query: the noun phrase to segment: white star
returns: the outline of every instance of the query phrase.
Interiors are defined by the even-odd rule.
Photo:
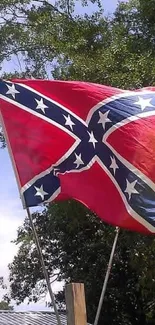
[[[10,85],[12,86],[6,84],[7,88],[8,86],[8,91],[6,93],[8,96],[10,94],[15,100],[15,95],[20,92],[18,91],[17,91],[14,84]]]
[[[45,108],[47,108],[49,107],[45,105],[43,101],[43,98],[42,98],[39,100],[35,99],[35,100],[37,103],[38,104],[36,108],[36,109],[40,110],[39,109],[45,114]]]
[[[138,97],[138,101],[137,101],[133,103],[139,106],[140,106],[142,111],[147,107],[153,107],[153,105],[149,102],[153,99],[151,98],[147,98],[145,99],[139,96]]]
[[[34,187],[37,192],[36,192],[35,196],[40,196],[42,200],[44,200],[44,196],[47,195],[48,195],[48,193],[44,191],[43,186],[42,184],[40,188],[39,188],[35,186]]]
[[[98,124],[102,124],[104,130],[105,128],[106,123],[111,122],[111,121],[108,117],[109,111],[105,112],[106,113],[99,112],[99,116],[100,118],[98,122]]]
[[[80,165],[84,165],[84,163],[81,157],[81,154],[77,155],[75,152],[76,161],[75,159],[74,164],[78,165],[76,167],[77,169]]]
[[[67,118],[65,115],[63,115],[65,119],[66,120],[65,125],[69,126],[71,129],[72,131],[73,129],[73,125],[75,125],[75,123],[73,123],[70,117],[70,116],[69,114]]]
[[[118,169],[119,168],[116,162],[115,157],[110,157],[111,159],[111,164],[109,168],[112,168],[114,173],[115,176],[116,169]]]
[[[87,131],[90,137],[89,142],[93,144],[93,145],[95,149],[95,144],[98,142],[95,138],[92,130],[91,133]]]
[[[137,180],[134,181],[130,183],[126,178],[126,184],[127,184],[125,192],[129,195],[129,201],[130,199],[132,194],[138,194],[138,192],[135,188],[135,186],[137,182]]]

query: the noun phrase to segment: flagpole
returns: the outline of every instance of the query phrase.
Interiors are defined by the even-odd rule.
[[[39,241],[38,237],[33,221],[30,211],[28,207],[26,207],[27,214],[29,219],[33,234],[37,249],[39,257],[43,271],[47,286],[49,293],[54,309],[58,325],[62,325],[61,322],[57,307],[55,301],[54,294],[52,290],[50,281],[47,270],[45,264],[42,252]]]
[[[106,291],[109,278],[111,269],[112,267],[113,260],[115,251],[118,238],[119,232],[120,232],[120,228],[118,227],[116,227],[116,234],[114,239],[113,246],[111,252],[109,261],[107,269],[106,274],[104,281],[100,298],[99,302],[98,307],[95,318],[94,325],[98,325],[98,323],[101,311],[102,306]]]
[[[43,256],[39,242],[38,236],[34,225],[30,211],[28,207],[26,206],[25,201],[23,195],[19,195],[21,196],[22,203],[24,208],[26,209],[27,213],[29,219],[33,234],[37,249],[39,258],[40,260],[43,271],[43,272],[47,286],[51,300],[55,313],[57,321],[57,325],[62,325],[55,301],[55,299],[51,286],[50,281],[47,270],[45,266],[45,264]],[[18,174],[12,152],[10,143],[5,126],[5,124],[0,110],[0,117],[2,126],[6,141],[8,149],[12,163],[15,174],[16,177],[19,190],[19,194],[20,192],[21,194],[20,189],[21,186]]]

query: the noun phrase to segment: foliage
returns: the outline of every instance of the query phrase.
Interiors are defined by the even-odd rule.
[[[46,0],[0,0],[0,41],[1,47],[0,64],[6,64],[7,60],[15,60],[19,67],[13,74],[23,77],[48,78],[90,81],[110,85],[116,87],[133,89],[155,84],[155,23],[155,0],[131,0],[126,3],[121,2],[111,17],[105,17],[99,0],[83,0],[81,4],[85,6],[85,14],[78,14],[76,10],[76,2],[72,0],[61,0],[54,2]],[[41,213],[34,214],[34,221],[40,237],[45,260],[51,280],[84,281],[86,289],[86,296],[89,321],[93,322],[111,248],[114,235],[114,230],[100,221],[94,214],[75,202],[67,202],[50,205]],[[145,324],[155,324],[155,319],[154,307],[155,303],[155,261],[154,257],[155,241],[153,237],[143,236],[122,231],[120,236],[114,263],[102,312],[100,323],[111,325],[116,324],[124,325]],[[29,223],[26,218],[24,224],[19,230],[16,242],[19,246],[19,251],[10,267],[11,298],[15,299],[18,303],[24,301],[25,297],[29,297],[29,301],[36,301],[45,294],[46,289],[33,240]],[[64,301],[64,294],[60,292],[57,297],[59,303]],[[89,6],[94,4],[94,12],[88,13]],[[2,77],[12,77],[5,74],[3,68]]]
[[[1,25],[0,29],[1,41],[1,51],[0,62],[16,57],[19,68],[19,72],[24,76],[29,77],[53,77],[57,79],[76,79],[102,83],[124,88],[134,88],[147,86],[154,83],[155,75],[154,41],[155,31],[153,21],[153,16],[154,0],[151,1],[152,7],[145,1],[132,0],[127,3],[120,3],[112,17],[105,17],[101,8],[101,4],[95,0],[82,2],[85,5],[95,3],[99,5],[98,10],[90,14],[80,15],[75,13],[75,2],[67,0],[59,1],[54,4],[50,1],[44,0],[39,1],[21,0],[8,1],[2,0],[0,6],[0,17]],[[87,6],[85,10],[87,13]]]
[[[13,310],[13,306],[10,306],[6,301],[2,300],[1,302],[0,300],[0,310]]]
[[[115,232],[113,228],[104,224],[92,213],[80,204],[70,200],[69,202],[57,203],[47,207],[43,212],[33,214],[34,223],[38,233],[46,264],[51,280],[81,282],[85,282],[87,307],[89,321],[93,322],[103,282]],[[149,324],[149,318],[155,317],[150,313],[153,309],[155,298],[154,294],[155,286],[155,262],[154,258],[155,240],[151,237],[144,236],[122,231],[119,239],[113,267],[109,282],[100,323],[111,324]],[[18,231],[18,235],[15,242],[20,245],[19,251],[10,267],[10,272],[11,298],[20,303],[28,296],[30,301],[36,301],[46,292],[46,288],[36,249],[34,243],[28,219],[25,219],[24,225]],[[64,302],[64,293],[59,291],[57,298],[59,305]]]

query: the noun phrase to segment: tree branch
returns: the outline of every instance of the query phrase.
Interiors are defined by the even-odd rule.
[[[70,15],[69,4],[69,0],[67,0],[68,4],[68,7],[67,14],[64,12],[63,12],[51,3],[50,3],[46,0],[39,0],[39,2],[40,2],[44,5],[51,7],[53,11],[55,11],[61,15],[65,16],[71,20],[74,20],[71,14]],[[38,0],[34,0],[34,2],[38,2]]]

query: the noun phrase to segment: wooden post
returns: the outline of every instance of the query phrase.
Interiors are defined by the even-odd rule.
[[[86,306],[85,299],[84,284],[80,283],[71,283],[66,286],[65,294],[66,298],[67,319],[67,325],[86,325],[87,323]]]

